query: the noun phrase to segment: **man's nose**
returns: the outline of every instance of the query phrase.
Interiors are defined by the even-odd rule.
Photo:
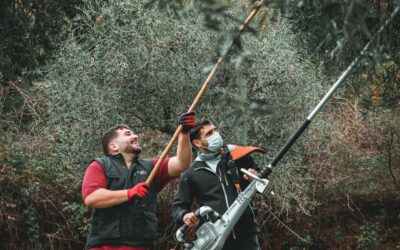
[[[134,140],[138,140],[139,139],[138,135],[134,134],[132,136]]]

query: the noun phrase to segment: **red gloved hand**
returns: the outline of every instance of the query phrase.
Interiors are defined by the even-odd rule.
[[[140,183],[139,183],[132,188],[130,189],[128,189],[127,195],[129,200],[134,197],[144,198],[147,195],[148,191],[148,185],[146,182],[142,182]]]
[[[190,129],[194,127],[195,123],[195,116],[194,118],[195,113],[193,112],[187,112],[189,113],[184,113],[179,117],[178,122],[179,125],[182,125],[183,129],[182,130],[183,133],[187,133],[191,130]]]

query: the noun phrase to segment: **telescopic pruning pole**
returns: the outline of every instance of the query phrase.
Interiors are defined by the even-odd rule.
[[[399,4],[392,13],[386,20],[379,29],[365,46],[360,53],[342,74],[319,103],[309,115],[303,123],[296,132],[292,135],[288,141],[280,150],[268,166],[264,168],[262,172],[260,173],[260,177],[265,178],[272,172],[272,170],[285,154],[294,143],[300,136],[309,125],[318,112],[320,111],[329,99],[340,85],[359,62],[361,57],[368,49],[373,40],[377,37],[392,20],[396,15],[400,8]]]
[[[232,40],[225,53],[221,55],[205,81],[203,85],[192,104],[188,111],[191,112],[195,110],[199,104],[201,99],[205,93],[208,88],[213,77],[216,75],[217,71],[226,55],[233,46],[233,42]],[[161,155],[157,163],[150,174],[145,183],[150,184],[154,178],[161,164],[175,143],[178,137],[181,132],[183,126],[179,125],[173,136],[164,150]],[[252,11],[239,28],[238,32],[237,37],[239,37],[260,9],[262,5],[262,1],[254,7]]]

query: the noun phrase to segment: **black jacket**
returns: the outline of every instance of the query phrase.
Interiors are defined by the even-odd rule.
[[[183,216],[187,213],[192,211],[191,208],[193,201],[196,200],[199,206],[207,205],[222,215],[238,196],[238,192],[233,183],[233,177],[231,171],[239,171],[240,168],[251,168],[258,169],[252,157],[247,155],[235,161],[235,167],[229,171],[228,167],[229,153],[222,156],[217,168],[217,173],[213,172],[209,166],[203,161],[194,161],[189,169],[183,173],[180,179],[177,192],[173,201],[172,216],[175,223],[179,224],[183,224]],[[233,233],[234,237],[239,237],[260,232],[257,219],[257,210],[253,208],[249,205],[234,228]],[[239,174],[240,178],[241,188],[243,189],[250,183],[243,179],[243,174]]]

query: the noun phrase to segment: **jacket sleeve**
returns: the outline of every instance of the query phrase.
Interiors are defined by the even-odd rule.
[[[189,175],[186,171],[181,177],[179,181],[178,187],[172,205],[172,218],[174,222],[175,223],[180,225],[183,224],[183,216],[187,213],[191,211],[191,208],[194,197],[193,187],[191,185]]]

